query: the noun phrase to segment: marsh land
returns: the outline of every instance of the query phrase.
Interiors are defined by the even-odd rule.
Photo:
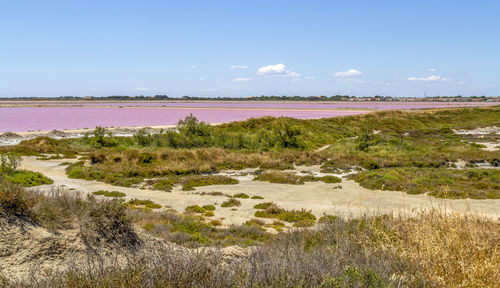
[[[98,128],[81,131],[54,131],[43,134],[3,133],[5,139],[17,139],[14,145],[1,146],[0,221],[0,285],[15,287],[97,287],[105,286],[174,287],[498,287],[500,253],[500,106],[373,111],[357,115],[316,119],[299,119],[287,117],[263,117],[214,125],[199,120],[195,115],[189,114],[170,127]]]

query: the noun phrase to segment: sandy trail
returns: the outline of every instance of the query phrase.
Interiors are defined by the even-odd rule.
[[[463,199],[457,200],[439,199],[425,195],[412,195],[396,191],[371,190],[361,187],[354,181],[344,179],[341,184],[342,188],[333,188],[340,184],[329,184],[321,182],[310,182],[303,185],[273,184],[251,180],[251,177],[241,177],[238,185],[218,185],[199,187],[194,191],[182,191],[179,187],[175,187],[172,192],[167,192],[145,189],[121,187],[95,181],[68,178],[65,173],[65,166],[58,166],[63,162],[69,162],[77,160],[36,160],[36,157],[23,157],[22,168],[42,173],[55,181],[53,185],[40,186],[39,189],[49,189],[54,186],[63,186],[68,189],[72,188],[83,193],[89,193],[100,190],[119,191],[127,194],[126,199],[136,198],[141,199],[149,199],[182,212],[188,205],[200,205],[213,204],[217,205],[214,219],[223,219],[224,224],[240,224],[253,217],[256,210],[252,207],[258,203],[271,201],[286,209],[305,209],[310,210],[318,217],[327,214],[349,217],[357,217],[364,214],[400,214],[411,215],[420,211],[436,208],[442,211],[481,216],[496,220],[500,219],[500,199],[489,199],[483,200]],[[242,204],[236,211],[218,206],[228,198],[223,196],[196,195],[201,191],[208,192],[221,192],[231,195],[238,193],[245,193],[251,196],[257,195],[265,198],[263,200],[245,199],[239,199]]]

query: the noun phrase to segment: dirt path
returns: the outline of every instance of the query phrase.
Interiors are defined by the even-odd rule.
[[[242,177],[238,185],[219,185],[199,187],[194,191],[182,191],[176,186],[172,192],[114,186],[101,182],[67,178],[64,170],[66,166],[58,166],[67,160],[52,160],[46,161],[38,160],[34,157],[24,157],[22,165],[24,169],[40,172],[54,180],[54,184],[50,185],[40,186],[40,189],[46,189],[52,186],[62,186],[86,193],[90,193],[98,190],[119,191],[127,194],[126,199],[136,198],[141,199],[149,199],[182,212],[186,206],[195,205],[217,204],[214,219],[223,219],[224,224],[240,224],[253,217],[256,210],[252,207],[258,203],[271,201],[286,209],[303,209],[311,210],[318,218],[324,214],[332,214],[350,217],[357,217],[363,214],[377,213],[402,214],[411,214],[424,210],[436,208],[446,212],[454,212],[484,216],[496,220],[500,219],[500,200],[489,199],[485,200],[475,200],[469,199],[453,200],[439,199],[425,195],[412,195],[401,192],[393,191],[370,190],[362,187],[352,180],[344,180],[341,184],[342,188],[334,188],[339,184],[329,184],[321,182],[310,182],[303,185],[273,184],[251,180],[251,177]],[[231,195],[238,193],[245,193],[251,196],[257,195],[264,197],[264,200],[240,199],[242,204],[236,211],[218,206],[228,198],[224,196],[203,196],[194,194],[201,191],[208,192],[218,191]]]

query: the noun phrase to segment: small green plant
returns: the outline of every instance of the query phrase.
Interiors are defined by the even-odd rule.
[[[289,184],[300,185],[306,182],[310,182],[317,181],[317,179],[310,175],[302,176],[298,176],[292,172],[269,171],[270,172],[265,172],[258,175],[254,177],[253,181],[261,181],[273,183],[284,184]]]
[[[190,213],[200,213],[200,214],[205,212],[206,210],[203,208],[197,205],[191,205],[193,206],[189,206],[185,208],[185,212]]]
[[[126,195],[127,194],[117,191],[110,191],[101,190],[91,193],[94,195],[99,195],[107,197],[115,197],[113,198],[121,197],[125,197]]]
[[[234,207],[242,205],[240,204],[242,203],[238,200],[233,198],[230,199],[225,201],[219,206],[226,208],[229,207]]]
[[[263,202],[265,203],[261,203],[254,205],[254,207],[252,208],[257,209],[266,209],[270,207],[270,206],[274,204],[271,202]]]
[[[213,211],[205,211],[207,212],[203,213],[203,216],[207,217],[211,217],[215,215]]]
[[[217,208],[213,205],[209,204],[210,205],[205,205],[201,207],[207,211],[215,211],[216,209]]]
[[[133,199],[129,201],[128,204],[133,208],[137,206],[141,206],[145,208],[156,209],[162,208],[162,205],[156,203],[150,200],[145,200]]]
[[[4,175],[5,179],[13,183],[21,185],[25,187],[31,187],[43,185],[52,184],[53,181],[42,174],[38,172],[34,172],[25,170],[16,170]]]
[[[256,195],[254,196],[253,196],[250,198],[256,200],[259,199],[264,199],[264,197]]]
[[[240,193],[233,195],[233,198],[235,198],[248,199],[249,197],[247,194],[243,193]]]
[[[211,226],[218,227],[216,226],[221,226],[222,224],[223,223],[219,220],[214,219],[209,222]]]
[[[341,183],[342,181],[341,179],[335,176],[327,175],[329,176],[324,176],[319,179],[325,183]]]

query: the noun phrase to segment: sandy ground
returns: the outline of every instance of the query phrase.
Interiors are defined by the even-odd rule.
[[[194,191],[181,191],[179,187],[175,187],[172,192],[114,186],[101,182],[67,178],[64,170],[66,166],[59,166],[63,162],[69,162],[77,160],[38,160],[34,157],[23,157],[22,168],[39,172],[54,180],[54,184],[50,185],[40,186],[39,189],[48,189],[52,186],[63,186],[68,189],[75,189],[67,192],[78,191],[89,193],[100,190],[119,191],[127,194],[126,199],[136,198],[141,199],[149,199],[182,212],[188,205],[196,205],[217,204],[214,219],[223,219],[224,224],[240,224],[253,217],[256,210],[252,207],[258,203],[271,201],[286,209],[305,209],[310,210],[318,217],[327,214],[349,217],[357,217],[364,214],[402,214],[411,215],[420,211],[436,208],[447,213],[452,212],[482,216],[496,220],[500,220],[500,200],[489,199],[485,200],[462,199],[458,200],[439,199],[425,195],[412,195],[396,191],[371,190],[361,187],[354,181],[344,179],[340,188],[336,188],[340,184],[329,184],[321,182],[312,182],[301,185],[279,184],[272,184],[265,182],[253,181],[251,176],[245,177],[239,177],[240,183],[235,185],[218,185],[199,187]],[[223,208],[219,206],[228,197],[222,196],[197,195],[198,192],[221,192],[231,195],[238,193],[245,193],[251,196],[257,195],[265,198],[263,200],[245,199],[239,199],[243,204],[234,211],[229,208]],[[311,170],[320,170],[315,165]],[[299,171],[305,169],[301,166]]]

